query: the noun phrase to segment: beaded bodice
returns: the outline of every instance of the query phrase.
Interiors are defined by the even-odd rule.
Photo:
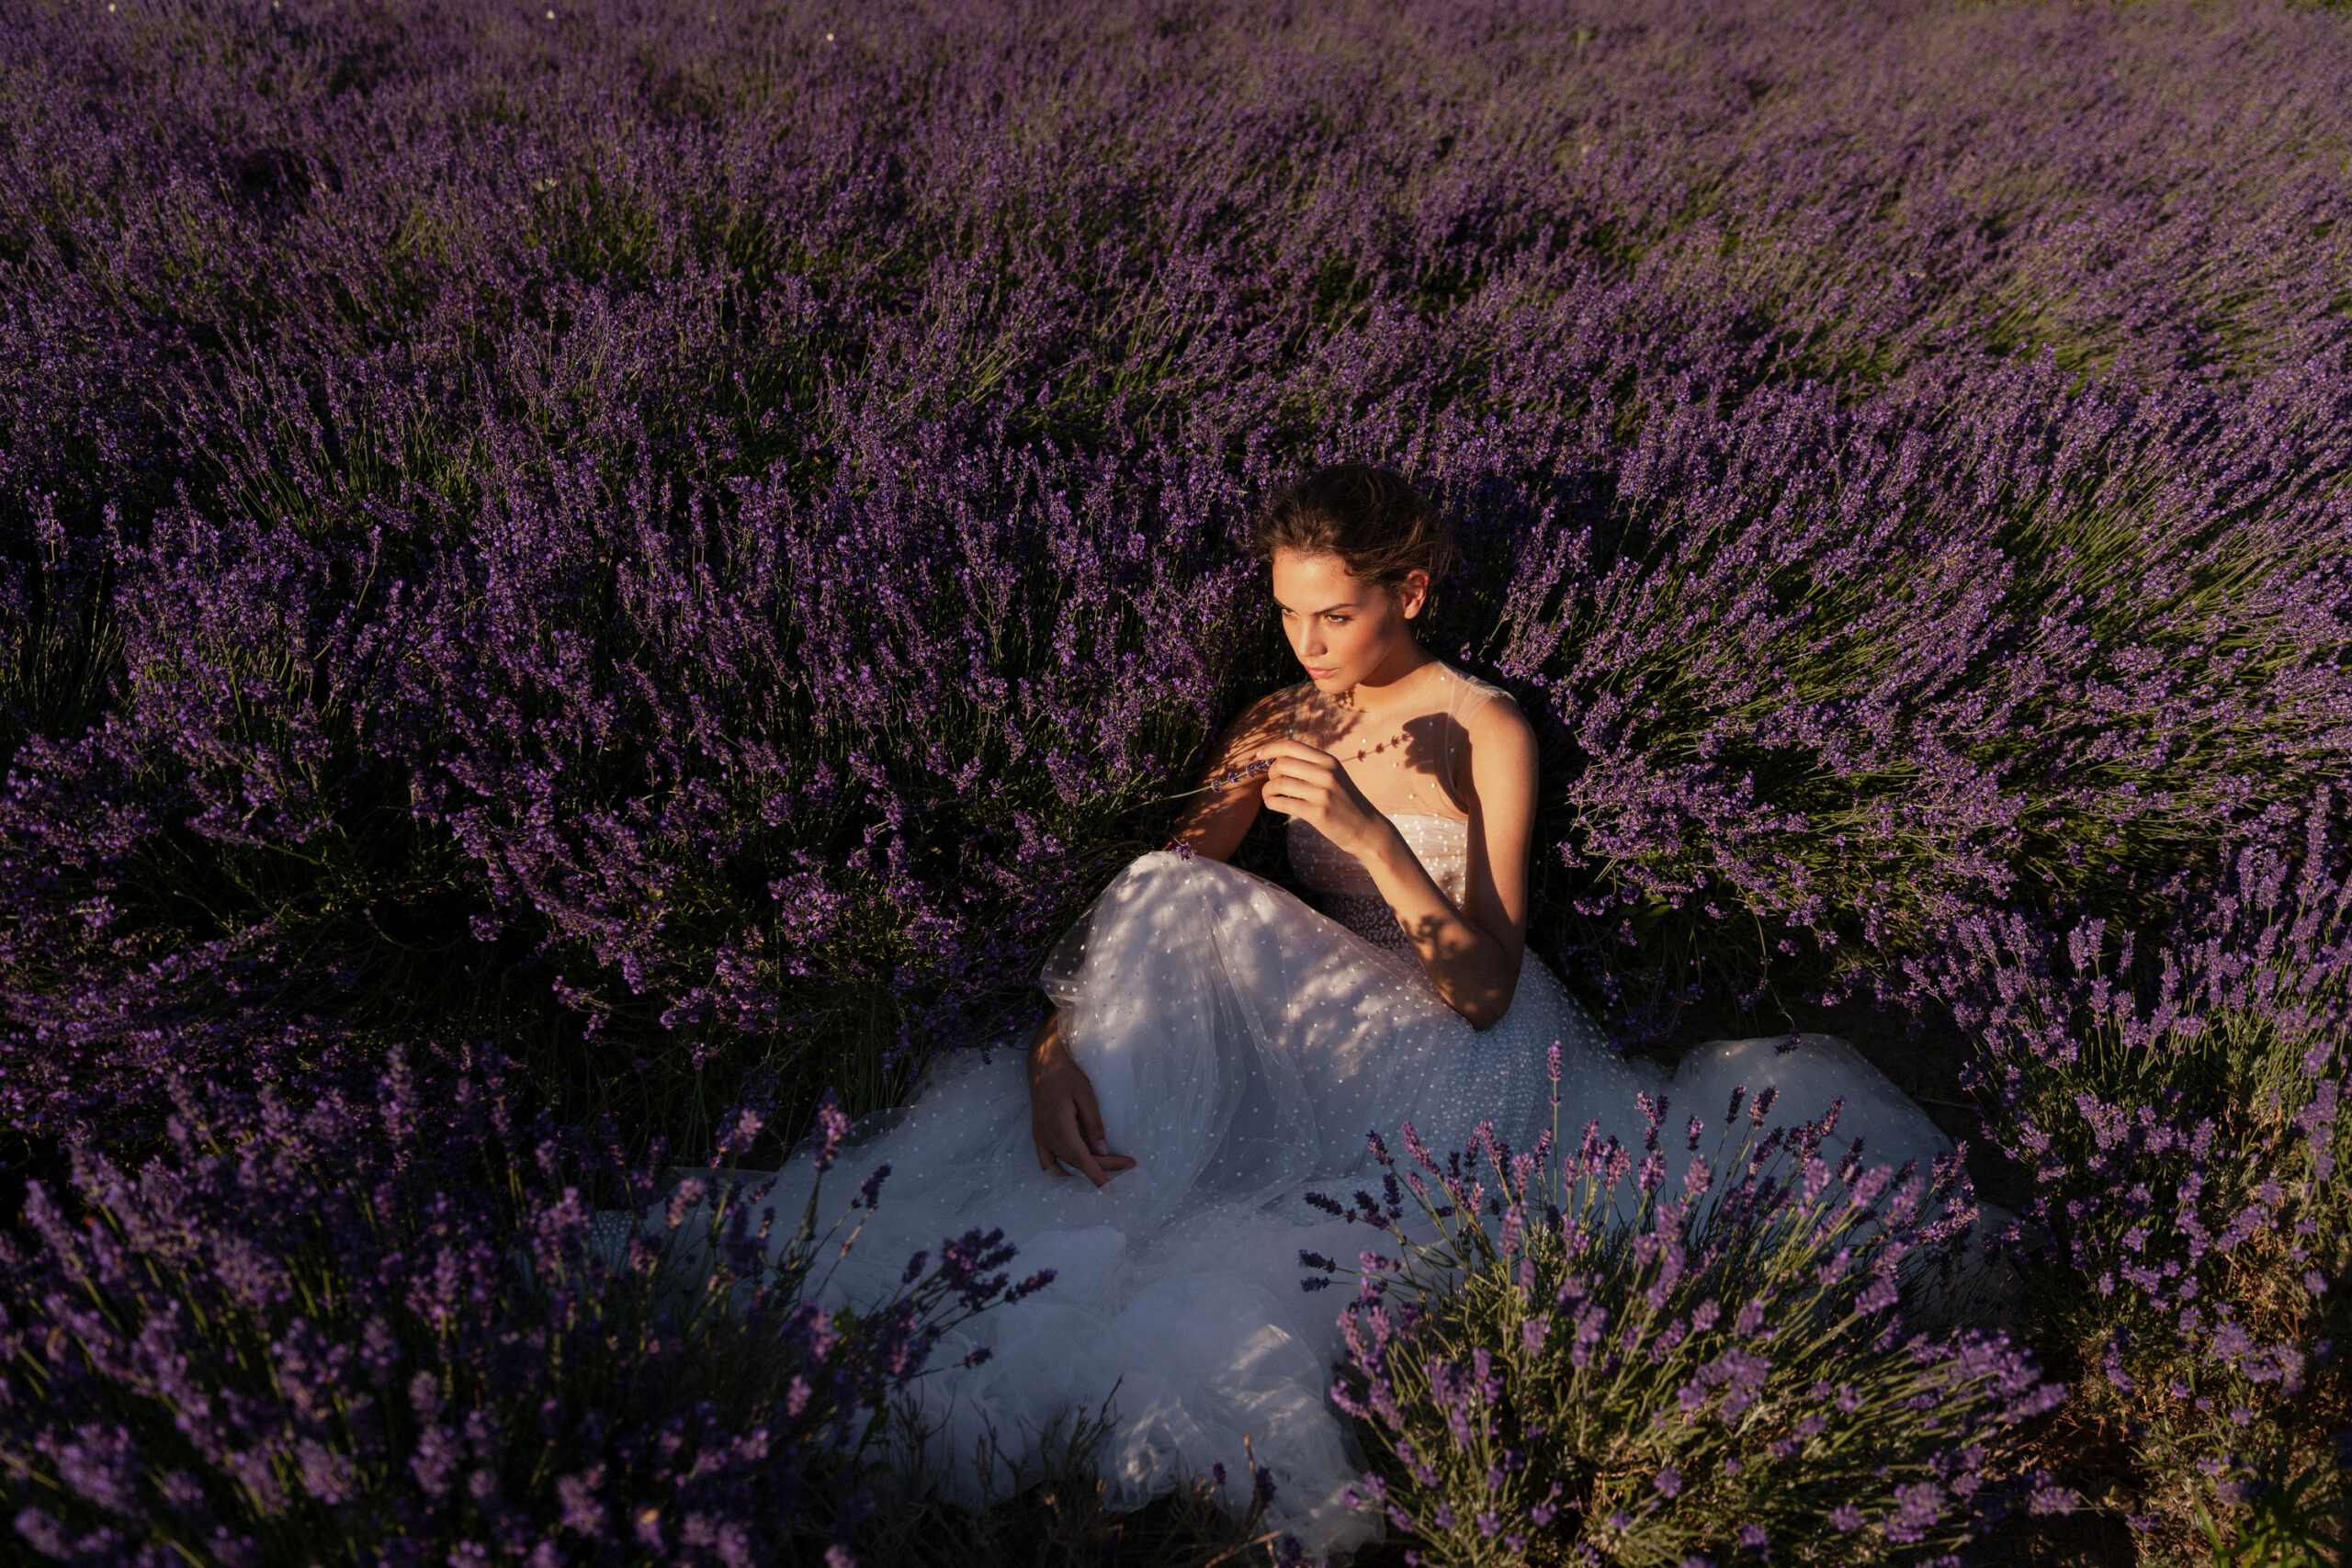
[[[1411,949],[1392,910],[1360,862],[1333,844],[1305,820],[1293,818],[1287,829],[1287,847],[1293,868],[1327,914],[1378,946],[1403,951]],[[1427,812],[1386,814],[1442,892],[1460,909],[1466,891],[1468,822]]]
[[[1370,742],[1343,729],[1328,740],[1317,732],[1306,711],[1310,687],[1295,688],[1287,734],[1332,750],[1358,786],[1395,826],[1444,897],[1460,910],[1466,897],[1469,825],[1464,818],[1421,808],[1424,802],[1463,808],[1455,776],[1464,723],[1476,709],[1501,694],[1498,689],[1440,662],[1430,673],[1445,694],[1444,710],[1409,721],[1398,734]],[[1317,897],[1325,912],[1376,945],[1394,950],[1411,951],[1392,910],[1363,866],[1302,819],[1288,824],[1287,847],[1294,871]]]

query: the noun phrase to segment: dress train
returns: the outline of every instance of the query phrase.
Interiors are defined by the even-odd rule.
[[[1340,1500],[1363,1467],[1342,1418],[1326,1398],[1340,1347],[1334,1296],[1301,1291],[1300,1249],[1352,1258],[1364,1234],[1305,1204],[1308,1190],[1342,1195],[1374,1183],[1365,1134],[1411,1121],[1432,1149],[1463,1148],[1481,1121],[1521,1150],[1553,1122],[1546,1052],[1562,1047],[1562,1134],[1574,1138],[1589,1120],[1638,1148],[1645,1123],[1635,1095],[1660,1092],[1716,1125],[1733,1087],[1780,1089],[1777,1121],[1813,1119],[1837,1096],[1847,1104],[1826,1157],[1860,1134],[1872,1162],[1933,1158],[1951,1145],[1852,1048],[1823,1037],[1723,1043],[1695,1050],[1672,1078],[1620,1056],[1539,959],[1528,956],[1507,1017],[1480,1032],[1441,1001],[1415,960],[1230,864],[1160,852],[1129,865],[1059,948],[1046,976],[1071,1055],[1091,1081],[1112,1147],[1139,1161],[1103,1188],[1039,1171],[1032,1146],[1025,1068],[1018,1050],[967,1054],[938,1064],[906,1108],[860,1124],[825,1183],[842,1195],[887,1163],[881,1200],[824,1292],[834,1303],[875,1302],[896,1292],[908,1257],[975,1227],[1000,1228],[1019,1252],[1015,1272],[1053,1269],[1055,1281],[1025,1301],[981,1313],[939,1346],[918,1397],[922,1422],[934,1432],[925,1468],[967,1506],[1035,1479],[1046,1434],[1108,1409],[1102,1472],[1112,1508],[1132,1508],[1216,1465],[1247,1488],[1243,1438],[1275,1484],[1266,1520],[1324,1556],[1377,1537],[1380,1522]],[[775,1198],[778,1214],[795,1213],[814,1175],[805,1151],[786,1168]],[[1443,818],[1399,825],[1426,863],[1445,861]]]

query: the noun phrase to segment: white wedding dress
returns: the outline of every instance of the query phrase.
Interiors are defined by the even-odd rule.
[[[1023,1302],[980,1314],[939,1348],[920,1389],[923,1417],[937,1430],[926,1466],[960,1502],[1005,1495],[1031,1475],[1042,1433],[1108,1408],[1111,1425],[1100,1464],[1112,1507],[1131,1507],[1222,1464],[1237,1506],[1249,1497],[1243,1438],[1276,1484],[1267,1520],[1322,1557],[1378,1536],[1378,1518],[1346,1508],[1339,1495],[1363,1469],[1342,1418],[1328,1402],[1342,1292],[1303,1292],[1302,1247],[1351,1262],[1372,1235],[1306,1205],[1308,1190],[1341,1198],[1377,1183],[1365,1136],[1410,1122],[1433,1150],[1463,1149],[1482,1120],[1516,1150],[1553,1124],[1546,1049],[1562,1046],[1561,1134],[1573,1143],[1589,1120],[1640,1148],[1639,1090],[1669,1094],[1677,1127],[1692,1111],[1717,1126],[1733,1087],[1780,1088],[1777,1122],[1815,1118],[1839,1096],[1847,1101],[1829,1157],[1860,1134],[1873,1163],[1948,1153],[1951,1143],[1866,1060],[1834,1040],[1726,1042],[1693,1051],[1672,1078],[1622,1058],[1540,959],[1527,955],[1508,1016],[1482,1033],[1442,1002],[1363,867],[1295,819],[1287,839],[1294,867],[1325,910],[1229,864],[1163,852],[1141,857],[1117,876],[1049,962],[1043,983],[1064,1014],[1065,1040],[1095,1090],[1111,1147],[1139,1162],[1103,1188],[1038,1170],[1022,1052],[971,1053],[938,1063],[906,1107],[859,1124],[824,1182],[831,1213],[879,1165],[891,1167],[876,1209],[825,1290],[830,1300],[856,1303],[895,1294],[910,1255],[974,1228],[999,1229],[1020,1250],[1012,1271],[1056,1270],[1054,1282]],[[1469,824],[1440,811],[1388,813],[1431,877],[1458,907],[1464,897]],[[1448,736],[1497,690],[1453,670]],[[796,1215],[811,1177],[805,1149],[785,1171],[775,1198],[778,1216]],[[1011,1470],[975,1461],[989,1433]],[[982,1346],[992,1353],[975,1368],[956,1365]]]

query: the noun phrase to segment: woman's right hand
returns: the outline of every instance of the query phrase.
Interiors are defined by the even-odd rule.
[[[1069,1055],[1061,1037],[1058,1011],[1046,1021],[1027,1053],[1033,1136],[1041,1169],[1057,1177],[1065,1175],[1064,1165],[1085,1175],[1099,1188],[1107,1185],[1111,1173],[1135,1168],[1135,1158],[1111,1152],[1090,1081]]]

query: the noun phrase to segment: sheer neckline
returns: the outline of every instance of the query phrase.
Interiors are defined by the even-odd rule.
[[[1351,761],[1347,742],[1367,739],[1344,732],[1327,736],[1301,734],[1304,704],[1319,694],[1311,681],[1290,687],[1285,735],[1329,751],[1374,810],[1393,819],[1423,819],[1466,824],[1471,818],[1455,780],[1456,760],[1470,716],[1502,692],[1440,659],[1432,659],[1438,685],[1446,689],[1444,705],[1402,720],[1396,736],[1372,745],[1373,751],[1385,752],[1401,746],[1402,754],[1389,756],[1387,769],[1368,766],[1361,749]],[[1419,794],[1435,796],[1430,804],[1446,806],[1464,814],[1419,808]],[[1391,771],[1413,762],[1401,779]],[[1391,802],[1406,809],[1389,810]]]

